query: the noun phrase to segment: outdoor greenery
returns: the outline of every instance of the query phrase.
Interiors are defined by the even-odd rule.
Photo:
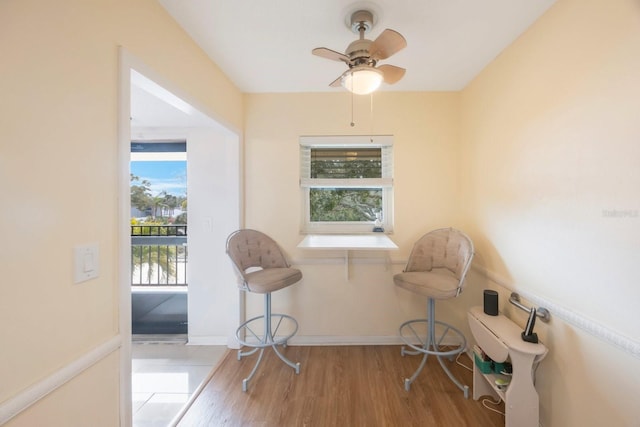
[[[310,218],[312,222],[326,221],[331,222],[353,221],[360,222],[374,221],[382,210],[382,190],[378,188],[326,188],[311,188],[309,196],[310,204]],[[342,149],[312,149],[311,172],[311,178],[325,179],[381,178],[381,164],[380,149],[349,151]]]
[[[156,276],[157,278],[156,282],[169,284],[175,282],[176,274],[176,260],[179,248],[178,246],[158,245],[137,245],[132,247],[132,273],[133,277],[139,277],[138,284],[153,283]],[[142,277],[144,273],[145,281]]]
[[[130,173],[131,205],[154,220],[162,220],[166,223],[183,224],[187,224],[187,213],[183,213],[174,218],[174,213],[177,208],[186,211],[187,204],[187,200],[186,196],[177,196],[163,191],[156,196],[153,196],[150,189],[151,182],[134,175]]]
[[[365,221],[374,221],[376,218],[376,214],[382,210],[382,190],[378,189],[342,189],[312,188],[310,191],[310,211],[311,221],[356,221],[360,222]]]
[[[186,215],[187,200],[186,196],[175,196],[164,191],[156,196],[151,195],[150,182],[131,174],[130,178],[131,198],[131,205],[148,216],[143,219],[131,218],[131,236],[186,236],[187,213]],[[179,245],[132,245],[132,283],[139,284],[171,284],[177,282],[176,273],[177,261],[186,260],[186,247]],[[173,216],[178,206],[182,212],[177,217]]]

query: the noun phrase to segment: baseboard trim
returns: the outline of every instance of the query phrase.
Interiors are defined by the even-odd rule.
[[[506,280],[485,267],[473,264],[473,269],[503,288],[516,292],[522,297],[538,306],[542,306],[549,310],[551,314],[551,318],[558,318],[629,354],[636,358],[640,358],[640,343],[582,315],[573,310],[520,289],[517,289]]]
[[[82,356],[52,374],[46,378],[36,383],[4,402],[0,403],[0,425],[4,424],[40,400],[77,376],[81,373],[120,348],[122,344],[122,340],[120,335],[116,335]]]

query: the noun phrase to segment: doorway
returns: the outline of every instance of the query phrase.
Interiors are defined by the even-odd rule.
[[[194,101],[139,60],[120,48],[120,111],[119,144],[120,182],[118,279],[119,283],[119,323],[122,340],[120,364],[121,380],[121,425],[130,427],[132,418],[132,379],[131,354],[132,343],[131,288],[132,268],[131,232],[130,143],[136,140],[181,140],[187,143],[188,207],[188,255],[187,274],[189,291],[187,295],[188,344],[235,346],[234,333],[240,317],[240,295],[235,284],[235,273],[225,254],[226,237],[240,226],[241,211],[240,204],[240,139],[239,134],[222,125]]]
[[[188,281],[187,276],[188,254],[187,143],[183,140],[160,141],[156,140],[133,140],[131,144],[130,178],[131,182],[131,260],[132,276],[131,280],[132,332],[134,341],[167,341],[186,340],[188,329]]]

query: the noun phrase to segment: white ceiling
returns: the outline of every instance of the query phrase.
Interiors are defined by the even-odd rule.
[[[553,4],[555,0],[381,0],[370,1],[328,0],[158,0],[195,41],[242,91],[247,93],[344,91],[327,86],[346,69],[346,64],[313,56],[310,51],[316,47],[325,47],[341,52],[357,37],[346,25],[352,10],[372,9],[378,21],[367,37],[373,40],[386,28],[395,29],[406,38],[408,47],[382,62],[407,68],[406,76],[393,86],[383,85],[382,90],[407,91],[454,91],[462,89],[489,63],[521,34]]]

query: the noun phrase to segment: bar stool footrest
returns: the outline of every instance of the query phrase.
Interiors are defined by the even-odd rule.
[[[271,314],[271,334],[265,335],[263,331],[259,336],[255,331],[257,330],[264,331],[264,315],[257,316],[246,321],[239,326],[236,331],[236,337],[239,343],[243,346],[257,348],[272,347],[270,346],[281,345],[286,346],[289,340],[297,333],[298,327],[297,321],[291,316],[284,314]],[[291,332],[282,335],[278,335],[278,331],[281,327]]]
[[[456,356],[466,350],[466,339],[463,333],[458,329],[444,322],[438,321],[434,321],[435,327],[440,327],[441,331],[437,333],[434,340],[430,341],[428,332],[422,332],[429,330],[429,319],[414,319],[403,323],[399,329],[400,337],[405,344],[413,350],[413,352],[402,349],[402,355],[406,354],[410,354],[414,355],[418,353],[433,355],[443,357]],[[440,347],[455,347],[451,350],[441,350]],[[425,325],[417,331],[416,325]]]

